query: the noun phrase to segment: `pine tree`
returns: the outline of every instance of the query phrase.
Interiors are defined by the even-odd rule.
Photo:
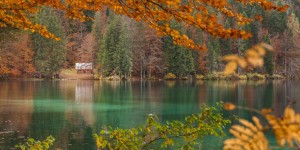
[[[167,63],[167,71],[173,73],[178,77],[184,77],[191,74],[195,72],[195,63],[196,61],[194,60],[193,51],[185,47],[174,45],[173,39],[170,37],[167,37],[163,38],[163,47]],[[173,26],[181,31],[181,32],[186,34],[190,32],[189,30],[185,29],[184,29],[183,25],[179,23],[173,22],[172,26]]]
[[[208,47],[207,66],[211,72],[216,71],[218,71],[219,67],[218,67],[220,54],[220,43],[219,39],[217,39],[211,38],[210,43],[209,41]]]
[[[91,19],[89,20],[85,22],[84,21],[85,27],[87,32],[91,32],[92,30],[93,23],[92,19],[94,19],[95,15],[95,11],[86,10],[85,12],[84,10],[84,14]]]
[[[108,25],[108,29],[106,34],[103,38],[101,33],[99,37],[99,58],[101,62],[103,65],[102,69],[105,76],[112,75],[116,75],[123,76],[127,77],[127,75],[130,75],[132,68],[132,60],[131,43],[129,35],[128,26],[121,21],[122,17],[114,14],[110,13],[110,18]]]
[[[278,12],[273,10],[271,11],[265,12],[265,14],[264,19],[262,24],[265,29],[266,27],[271,34],[279,33],[283,33],[287,27],[287,23],[288,19],[287,14],[286,12]],[[277,0],[278,5],[282,5],[282,1],[281,0]]]
[[[124,75],[126,79],[128,74],[129,75],[132,69],[132,57],[131,46],[132,46],[130,42],[129,37],[128,29],[127,25],[123,25],[120,32],[120,40],[118,44],[117,42],[117,53],[115,54],[119,55],[118,59],[118,63],[117,65],[119,69],[120,75]]]
[[[97,69],[100,74],[104,74],[104,70],[103,66],[106,61],[105,59],[106,57],[105,37],[103,30],[104,25],[106,22],[101,18],[103,18],[100,13],[101,12],[97,12],[95,15],[95,20],[94,25],[95,23],[93,30],[94,36],[96,37],[97,43],[98,52],[97,53],[97,59],[96,63]]]
[[[59,73],[60,69],[62,68],[65,61],[65,39],[66,37],[64,31],[63,32],[62,22],[60,18],[53,9],[49,8],[43,8],[41,12],[36,16],[36,21],[43,24],[47,27],[49,31],[53,33],[61,39],[58,41],[54,41],[56,40],[46,38],[37,33],[32,34],[32,38],[34,50],[35,51],[34,62],[37,71],[49,77],[53,78],[55,73]]]
[[[264,67],[266,71],[269,75],[273,75],[274,71],[274,63],[273,56],[273,52],[269,51],[268,50],[266,56],[265,54],[264,63]],[[270,37],[268,36],[266,36],[263,38],[264,42],[265,42],[269,44],[270,44]]]
[[[108,29],[105,38],[105,61],[103,65],[106,75],[117,74],[120,69],[118,65],[120,58],[121,60],[119,53],[117,53],[117,44],[119,43],[120,39],[120,34],[122,27],[120,16],[115,15],[111,13],[110,14]]]
[[[233,44],[232,39],[228,38],[230,39],[220,39],[220,47],[222,47],[222,55],[224,55],[231,54],[232,52],[232,46]],[[227,28],[232,28],[233,24],[232,26],[233,22],[232,19],[228,19],[228,17],[224,22],[224,26]]]
[[[168,69],[166,70],[169,72],[173,73],[177,76],[179,77],[183,77],[195,71],[194,57],[193,56],[192,51],[186,48],[179,46],[173,44],[173,41],[171,37],[164,37],[163,39],[163,43],[164,51],[167,63],[166,65]]]

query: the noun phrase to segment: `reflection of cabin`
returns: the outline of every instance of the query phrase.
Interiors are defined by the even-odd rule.
[[[93,81],[89,81],[90,80],[86,81],[77,81],[77,84],[75,90],[75,100],[78,104],[79,102],[81,103],[85,102],[86,103],[91,103],[93,100]]]
[[[92,71],[93,67],[92,63],[76,63],[75,66],[76,71],[77,69],[77,74],[92,74]]]

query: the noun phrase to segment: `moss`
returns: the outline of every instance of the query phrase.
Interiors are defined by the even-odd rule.
[[[190,78],[186,77],[181,77],[180,80],[188,80]]]
[[[157,77],[152,76],[147,78],[149,79],[148,80],[154,81],[159,79],[155,78]]]
[[[267,75],[266,77],[267,79],[278,80],[286,78],[285,77],[281,75],[277,74],[272,74],[274,75]]]
[[[247,79],[250,80],[262,80],[266,79],[266,76],[262,74],[256,73],[248,73],[247,75]]]
[[[209,74],[204,77],[204,79],[209,80],[247,80],[247,76],[245,75],[234,74],[230,75],[225,75],[221,73],[211,73],[213,74]]]

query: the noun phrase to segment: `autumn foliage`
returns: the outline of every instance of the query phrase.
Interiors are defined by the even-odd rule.
[[[226,75],[235,73],[235,72],[239,66],[240,67],[244,69],[250,69],[258,67],[262,67],[264,63],[264,56],[266,55],[267,51],[267,50],[271,51],[273,50],[272,46],[269,45],[265,43],[260,43],[260,44],[253,46],[253,47],[246,50],[244,56],[240,56],[232,54],[228,55],[223,57],[223,60],[227,62],[227,64],[224,70],[224,74],[226,74]]]
[[[299,149],[300,137],[300,114],[297,114],[294,109],[289,106],[285,108],[284,115],[281,117],[275,116],[272,110],[270,109],[255,110],[250,108],[245,108],[237,106],[231,103],[226,103],[223,107],[227,110],[241,109],[245,109],[256,112],[262,116],[267,120],[268,124],[264,125],[257,117],[252,117],[253,123],[249,121],[243,119],[239,119],[240,125],[233,125],[229,131],[234,137],[224,141],[224,150],[265,150],[272,149],[266,135],[266,129],[272,129],[274,135],[276,139],[278,145],[282,147],[288,147],[292,148]]]
[[[1,60],[0,67],[0,76],[11,75],[15,77],[32,73],[35,71],[33,64],[33,57],[34,53],[32,49],[31,48],[31,44],[29,36],[22,34],[17,36],[21,37],[20,38],[20,40],[13,39],[13,40],[8,41],[2,45],[1,44],[0,51],[0,62]]]
[[[201,112],[197,114],[193,114],[187,117],[182,121],[174,120],[176,121],[168,121],[164,124],[160,123],[155,115],[150,114],[144,126],[128,129],[105,129],[99,132],[101,134],[94,134],[95,139],[96,143],[98,149],[120,150],[131,149],[135,150],[144,149],[177,149],[192,150],[199,145],[200,141],[204,136],[216,136],[218,137],[224,135],[223,127],[232,122],[223,116],[221,112],[223,103],[217,103],[216,105],[211,107],[203,106]]]
[[[34,32],[38,32],[45,37],[60,40],[56,36],[48,31],[44,25],[33,23],[30,19],[32,14],[35,14],[40,11],[43,6],[50,7],[57,9],[63,10],[69,18],[76,19],[83,21],[92,19],[84,15],[84,11],[87,10],[99,11],[105,7],[107,7],[115,11],[116,13],[125,15],[138,21],[142,20],[147,23],[150,27],[155,29],[159,35],[170,35],[173,37],[174,43],[194,49],[201,50],[206,49],[204,45],[200,45],[196,43],[187,36],[171,26],[170,22],[175,20],[179,22],[183,22],[187,25],[194,26],[216,37],[227,38],[240,38],[247,39],[252,36],[250,32],[236,28],[226,28],[219,22],[219,18],[215,12],[221,12],[224,17],[231,18],[238,24],[242,26],[246,25],[257,20],[261,20],[260,16],[249,18],[236,11],[228,0],[185,0],[187,1],[175,0],[123,0],[67,0],[63,2],[59,0],[43,1],[45,0],[2,0],[0,3],[0,27],[11,27],[20,28]],[[271,2],[264,0],[235,0],[235,2],[241,3],[244,5],[257,5],[267,10],[272,10],[285,11],[288,6],[277,6]]]

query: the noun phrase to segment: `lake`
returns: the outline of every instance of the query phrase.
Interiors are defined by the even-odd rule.
[[[50,135],[54,136],[56,140],[55,147],[62,149],[88,149],[86,150],[95,149],[95,145],[92,136],[93,133],[97,133],[103,128],[108,126],[125,128],[138,126],[144,124],[148,114],[156,114],[162,123],[168,120],[182,120],[186,116],[200,111],[200,106],[204,104],[212,105],[219,101],[231,102],[237,105],[242,106],[259,109],[264,108],[274,108],[276,115],[281,115],[286,105],[291,101],[295,101],[294,108],[300,113],[300,81],[223,81],[199,81],[195,82],[189,81],[146,81],[124,82],[110,81],[112,82],[81,80],[58,81],[0,81],[0,149],[6,150],[11,148],[19,142],[23,142],[27,137],[31,137],[41,140]],[[223,140],[227,137],[218,138],[210,137],[206,137],[201,145],[201,149],[221,149]],[[232,112],[224,112],[225,115],[234,115],[248,119],[254,114],[246,111],[239,110]]]

